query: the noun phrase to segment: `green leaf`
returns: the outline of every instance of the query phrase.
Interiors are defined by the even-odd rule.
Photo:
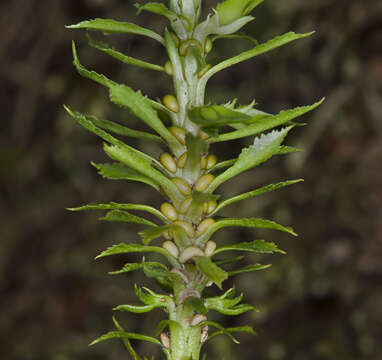
[[[169,10],[164,4],[156,3],[147,3],[143,5],[135,4],[135,5],[138,9],[137,15],[138,13],[139,15],[142,11],[146,11],[154,13],[165,17],[173,23],[173,22],[178,20],[181,18],[174,12]],[[183,17],[183,19],[188,20],[187,18]]]
[[[159,336],[167,327],[181,327],[181,325],[177,322],[173,320],[170,320],[166,319],[161,321],[160,321],[156,329],[155,336]]]
[[[221,252],[228,251],[243,251],[247,252],[266,253],[270,254],[277,253],[285,254],[284,250],[279,249],[276,244],[271,242],[267,242],[263,240],[255,240],[251,242],[238,243],[227,245],[221,246],[215,250],[214,255],[215,255]]]
[[[241,112],[235,111],[228,108],[222,105],[208,105],[206,106],[198,107],[194,108],[188,112],[189,117],[191,121],[192,121],[204,129],[218,127],[234,123],[245,123],[252,120],[252,117]]]
[[[221,296],[217,297],[211,297],[205,299],[205,305],[207,309],[217,311],[225,315],[235,316],[249,311],[256,310],[253,306],[245,304],[236,305],[242,300],[242,295],[235,298],[230,298],[234,295],[234,291],[235,290],[231,289]]]
[[[149,312],[155,309],[156,307],[152,305],[134,305],[127,304],[123,305],[120,305],[114,308],[113,309],[113,310],[118,311],[122,311],[136,313],[144,313]]]
[[[250,333],[250,334],[255,336],[257,335],[253,328],[249,326],[240,326],[242,327],[238,327],[226,328],[227,329],[217,331],[208,336],[208,340],[210,340],[214,337],[218,335],[223,334],[227,335],[227,333],[232,334],[230,333],[237,332],[245,332]]]
[[[239,18],[248,14],[257,6],[265,0],[225,0],[217,5],[216,10],[219,15],[219,25],[226,25],[231,23]]]
[[[141,360],[141,359],[137,354],[133,348],[128,338],[124,337],[122,340],[126,348],[130,354],[133,360]],[[118,322],[115,316],[112,317],[114,325],[115,325],[116,329],[123,332],[124,330],[120,324]]]
[[[275,115],[266,117],[255,122],[243,128],[230,132],[219,135],[217,138],[212,138],[208,140],[211,143],[213,143],[231,140],[249,136],[255,135],[265,131],[287,123],[292,120],[306,113],[311,111],[320,105],[324,100],[324,98],[319,101],[309,106],[303,106],[288,110],[282,110],[279,114]]]
[[[134,58],[126,55],[114,49],[106,43],[92,39],[89,35],[87,37],[89,41],[89,45],[97,49],[118,60],[126,64],[132,65],[152,70],[156,71],[160,71],[164,72],[164,67],[159,65],[154,64]]]
[[[203,321],[200,325],[202,326],[207,325],[212,326],[218,329],[219,329],[218,334],[223,334],[229,337],[234,343],[239,344],[240,342],[231,335],[230,330],[229,332],[227,328],[226,330],[223,326],[216,322],[210,321]],[[208,340],[215,336],[216,333],[214,333],[208,336]]]
[[[173,202],[176,204],[183,198],[179,191],[175,184],[170,181],[167,177],[157,170],[152,167],[151,164],[144,159],[133,151],[132,148],[128,148],[119,146],[109,146],[105,144],[104,149],[111,159],[118,161],[124,164],[129,167],[133,168],[144,175],[152,179],[160,185],[163,190],[171,200]]]
[[[111,339],[118,338],[122,339],[125,338],[144,341],[153,343],[159,345],[161,345],[160,341],[152,337],[151,337],[144,335],[133,333],[129,333],[121,331],[114,331],[103,335],[97,339],[92,342],[89,346],[92,346],[100,342]]]
[[[224,220],[219,220],[210,226],[206,232],[202,235],[203,241],[207,241],[212,235],[214,233],[218,230],[225,227],[232,226],[255,228],[273,229],[281,231],[286,232],[292,235],[297,236],[291,227],[286,227],[279,224],[273,221],[259,218],[245,218],[241,219],[235,218],[225,218]]]
[[[158,226],[154,223],[150,221],[140,217],[131,214],[126,211],[118,210],[112,210],[106,213],[106,215],[99,220],[102,220],[112,222],[125,222],[134,224],[138,224],[145,225],[153,227],[157,227]]]
[[[288,146],[280,146],[278,151],[277,154],[277,155],[281,155],[293,153],[298,152],[303,152],[304,150],[304,149]]]
[[[231,178],[264,162],[277,152],[280,145],[291,128],[290,126],[279,131],[275,130],[269,133],[261,135],[260,137],[255,138],[253,145],[247,148],[243,149],[233,166],[232,166],[216,177],[207,189],[208,192],[212,192],[220,185]]]
[[[241,260],[245,257],[243,256],[236,256],[238,257],[231,258],[220,260],[214,260],[214,262],[218,265],[222,265],[236,263],[236,262]]]
[[[295,40],[303,38],[311,35],[315,32],[306,33],[302,34],[297,34],[293,32],[289,32],[287,33],[276,37],[270,40],[265,43],[255,46],[253,49],[243,52],[240,54],[231,58],[221,62],[213,67],[203,75],[198,85],[198,89],[204,89],[208,80],[216,73],[231,66],[272,50]]]
[[[175,224],[167,224],[169,225],[158,226],[158,227],[146,229],[138,233],[142,237],[142,241],[145,245],[149,245],[151,241],[159,237],[164,233],[177,227],[179,226]]]
[[[97,127],[111,132],[115,134],[124,136],[129,137],[155,141],[163,143],[163,140],[159,137],[155,135],[146,132],[134,130],[126,127],[117,123],[99,118],[95,116],[83,115],[88,121],[93,123]]]
[[[110,209],[119,210],[131,210],[144,211],[150,213],[154,215],[158,218],[167,223],[167,218],[158,210],[152,207],[147,205],[135,204],[124,204],[111,202],[107,204],[89,204],[77,207],[72,208],[68,208],[68,210],[73,211],[96,210],[112,210]]]
[[[158,184],[150,178],[143,175],[132,169],[131,169],[120,163],[115,163],[97,164],[92,162],[91,164],[97,169],[99,174],[103,177],[107,179],[118,180],[128,180],[140,182],[144,183],[153,187],[159,192],[160,188]]]
[[[155,252],[160,254],[167,258],[171,265],[175,266],[179,266],[178,261],[171,256],[169,254],[166,250],[161,247],[149,246],[131,243],[128,244],[124,243],[119,244],[111,246],[104,251],[95,258],[96,259],[108,256],[122,254],[132,253],[139,252],[137,253],[146,252]]]
[[[148,99],[139,92],[134,91],[129,87],[125,85],[116,85],[110,86],[110,97],[111,101],[121,106],[129,108],[131,112],[156,131],[167,143],[172,150],[177,156],[182,154],[183,150],[181,145],[177,140],[164,125],[158,116],[156,111],[152,107]]]
[[[110,19],[101,19],[97,18],[92,20],[83,21],[79,23],[74,25],[66,26],[67,28],[74,29],[85,29],[90,30],[101,31],[106,34],[134,34],[146,36],[158,41],[162,44],[164,44],[163,38],[158,34],[150,30],[129,22],[121,22]]]
[[[144,260],[140,263],[129,263],[125,264],[123,268],[117,271],[109,272],[110,275],[116,275],[125,273],[133,271],[142,269],[146,266],[161,268],[167,271],[167,267],[163,264],[158,262],[147,262],[143,259]]]
[[[170,296],[162,295],[163,294],[158,294],[146,287],[139,288],[136,284],[135,286],[135,292],[138,298],[146,305],[148,305],[158,307],[165,307],[169,305],[173,306],[174,305],[173,301]]]
[[[255,264],[246,266],[230,271],[228,271],[229,276],[237,275],[238,274],[250,272],[254,271],[263,270],[268,268],[271,267],[271,264],[264,265],[262,264]]]
[[[207,152],[208,150],[208,145],[205,140],[198,136],[193,136],[192,134],[188,133],[186,137],[187,158],[185,166],[183,170],[183,176],[188,179],[192,182],[196,181],[199,174],[195,169],[200,169],[200,164],[202,153]]]
[[[222,209],[227,206],[233,203],[244,200],[248,198],[266,193],[287,186],[303,181],[303,179],[295,179],[297,180],[293,180],[276,183],[270,184],[254,190],[249,192],[244,193],[239,195],[225,200],[219,203],[217,207],[211,215],[215,214]]]
[[[203,299],[202,299],[195,297],[187,297],[184,303],[192,306],[196,312],[201,314],[204,315],[207,313],[207,308],[205,307]]]
[[[202,273],[208,278],[214,282],[221,290],[222,287],[222,283],[226,278],[227,280],[228,275],[224,270],[219,267],[208,257],[203,256],[201,257],[195,257],[194,260],[198,269]]]
[[[84,77],[94,81],[104,86],[108,87],[116,83],[105,76],[97,73],[98,72],[87,70],[79,61],[74,41],[72,43],[73,63],[77,70],[80,75]]]

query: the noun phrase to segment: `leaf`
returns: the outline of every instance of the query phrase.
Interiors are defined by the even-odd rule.
[[[74,25],[66,26],[67,28],[74,29],[83,29],[101,31],[106,34],[111,34],[115,33],[120,34],[134,34],[146,36],[158,41],[162,44],[164,44],[163,38],[158,34],[148,29],[146,29],[135,24],[127,22],[120,22],[110,19],[102,19],[98,18],[91,20],[83,21],[79,23]]]
[[[142,269],[146,266],[156,267],[161,268],[167,271],[167,267],[163,264],[158,262],[147,262],[143,259],[144,260],[140,263],[129,263],[125,264],[123,268],[119,270],[111,272],[108,273],[111,275],[116,275],[125,273],[133,271]]]
[[[80,75],[84,77],[94,81],[104,86],[108,87],[116,83],[105,76],[97,73],[98,72],[87,70],[79,61],[74,41],[72,43],[73,63],[77,70]]]
[[[99,174],[103,177],[107,179],[118,180],[128,180],[140,182],[144,183],[153,187],[159,192],[160,188],[158,184],[150,178],[143,175],[132,169],[131,169],[120,163],[113,163],[97,164],[92,162],[91,164],[97,169]]]
[[[221,252],[228,251],[243,251],[247,252],[266,253],[270,254],[277,253],[285,254],[284,250],[279,249],[276,244],[271,242],[267,242],[263,240],[255,240],[251,242],[238,243],[227,245],[221,246],[215,250],[214,255],[215,255]]]
[[[281,231],[286,232],[292,235],[297,236],[291,227],[286,227],[279,224],[273,221],[259,218],[245,218],[241,219],[237,218],[225,218],[227,219],[219,220],[211,225],[205,233],[200,237],[205,241],[211,237],[213,233],[222,228],[230,226],[246,227],[253,228],[257,228],[272,229]]]
[[[304,149],[288,146],[280,146],[278,151],[277,154],[277,155],[281,155],[293,153],[298,152],[303,152],[304,150]]]
[[[138,252],[138,253],[143,252],[155,252],[160,254],[166,257],[170,264],[174,266],[179,266],[178,261],[171,256],[169,254],[166,250],[160,247],[140,245],[141,244],[128,243],[130,244],[123,243],[119,243],[121,244],[114,245],[108,248],[96,257],[95,259],[113,255],[124,254]]]
[[[275,130],[267,134],[264,134],[256,138],[253,145],[247,148],[243,149],[233,166],[232,166],[216,177],[207,189],[208,192],[212,192],[220,185],[224,182],[235,176],[264,162],[277,152],[277,150],[291,128],[290,126],[279,131]]]
[[[230,132],[222,134],[215,138],[208,139],[209,143],[213,143],[231,140],[254,135],[258,134],[265,131],[284,124],[316,108],[323,102],[325,98],[309,106],[303,106],[288,110],[282,110],[279,114],[275,115],[266,117],[255,122],[243,128]]]
[[[126,348],[130,354],[133,359],[134,360],[141,360],[141,359],[135,351],[132,346],[128,338],[124,337],[122,340]],[[124,330],[118,322],[115,316],[112,317],[114,325],[117,329],[118,330],[123,332]]]
[[[222,269],[215,264],[210,258],[211,257],[202,256],[200,257],[195,257],[194,260],[198,269],[202,273],[208,278],[214,282],[221,290],[222,288],[222,282],[226,279],[228,278],[228,274]]]
[[[175,224],[167,224],[169,225],[165,225],[153,228],[146,229],[138,233],[142,237],[142,241],[145,245],[149,245],[151,241],[159,237],[164,233],[177,227],[179,226]]]
[[[144,341],[153,343],[159,345],[161,345],[160,341],[152,337],[151,337],[144,335],[133,333],[129,333],[121,331],[113,331],[103,335],[97,339],[92,342],[89,346],[92,346],[100,342],[111,339],[118,338],[122,339],[125,338]]]
[[[124,305],[120,305],[114,308],[113,309],[113,310],[118,311],[123,311],[135,313],[141,314],[139,313],[146,313],[151,311],[155,309],[157,307],[150,305],[134,305],[126,304]]]
[[[152,128],[162,137],[177,156],[183,154],[182,146],[164,125],[151,105],[147,98],[140,93],[133,90],[129,87],[125,85],[119,85],[115,84],[110,87],[110,97],[111,101],[121,106],[129,108],[131,112]]]
[[[250,265],[239,268],[234,270],[228,271],[229,276],[237,275],[238,274],[250,272],[254,271],[263,270],[268,268],[271,267],[271,264],[264,265],[262,264],[252,264],[254,265]]]
[[[111,159],[118,161],[124,164],[129,167],[133,168],[141,173],[146,176],[152,179],[160,185],[163,190],[173,203],[177,203],[183,198],[175,184],[170,181],[167,177],[157,170],[152,167],[150,163],[144,160],[133,151],[129,148],[118,146],[109,146],[105,144],[104,149]]]
[[[99,118],[95,116],[83,115],[88,121],[90,121],[96,126],[100,128],[111,132],[115,134],[124,136],[129,137],[150,140],[152,140],[163,143],[163,140],[159,137],[155,135],[146,132],[134,130],[126,127],[117,123]]]
[[[195,297],[187,297],[184,303],[192,306],[196,312],[201,314],[204,315],[207,313],[207,308],[205,307],[203,299],[202,299]]]
[[[293,180],[276,183],[270,184],[254,190],[249,192],[244,193],[239,195],[225,200],[219,203],[217,207],[211,215],[215,214],[225,207],[233,203],[244,200],[248,198],[272,191],[287,186],[303,181],[303,179],[295,179],[297,180]]]
[[[159,65],[154,64],[134,58],[126,55],[114,49],[106,43],[92,39],[89,35],[87,37],[89,41],[89,45],[97,49],[118,60],[126,64],[132,65],[152,70],[156,71],[160,71],[164,72],[164,67]]]
[[[224,25],[231,23],[237,19],[248,14],[257,6],[265,0],[226,0],[216,5],[216,10],[219,15],[219,24]]]
[[[131,214],[126,211],[118,210],[112,210],[106,213],[106,215],[99,220],[102,220],[112,222],[125,222],[135,224],[147,225],[148,226],[156,227],[158,226],[154,223],[150,221],[140,217]]]
[[[217,311],[225,315],[235,316],[249,311],[256,310],[253,306],[245,304],[236,305],[242,300],[242,295],[235,298],[231,298],[232,294],[235,290],[231,289],[221,296],[217,297],[211,297],[205,299],[205,305],[207,309]]]
[[[214,337],[218,335],[223,334],[227,335],[227,333],[238,332],[246,332],[251,334],[255,336],[257,335],[253,328],[248,326],[240,326],[242,327],[238,327],[226,328],[227,329],[217,331],[208,336],[208,340],[210,340]]]
[[[239,344],[240,342],[232,336],[230,332],[221,325],[219,323],[211,321],[204,321],[199,325],[204,326],[202,325],[207,325],[212,326],[218,329],[219,329],[218,334],[223,334],[229,337],[234,343]],[[216,333],[214,333],[208,336],[208,340],[215,336]]]
[[[179,16],[174,12],[169,10],[164,4],[156,3],[147,3],[143,5],[135,4],[135,5],[138,9],[137,15],[138,13],[139,15],[142,11],[146,11],[154,13],[158,15],[161,15],[165,17],[172,22],[179,20]],[[188,20],[187,18],[183,17],[184,19]]]
[[[84,205],[77,207],[72,208],[68,208],[68,210],[73,211],[96,210],[108,210],[112,209],[119,210],[131,210],[144,211],[150,213],[154,215],[166,223],[167,219],[159,210],[147,205],[135,204],[124,204],[111,202],[107,204],[90,204]]]
[[[208,145],[205,140],[198,136],[194,136],[189,133],[186,137],[187,158],[185,166],[183,170],[183,176],[188,179],[192,182],[196,181],[199,174],[195,169],[200,169],[200,164],[202,153],[207,152],[208,150]]]
[[[198,90],[204,89],[208,80],[216,73],[231,66],[272,50],[295,40],[303,38],[311,35],[315,32],[306,33],[302,34],[297,34],[293,32],[289,32],[287,33],[276,37],[262,44],[255,46],[253,49],[243,52],[240,54],[231,58],[221,62],[213,67],[203,75],[198,85]]]
[[[155,336],[159,336],[166,328],[171,326],[176,327],[181,327],[181,325],[177,322],[173,320],[172,320],[164,319],[166,320],[161,320],[157,326],[155,334]]]
[[[245,123],[253,119],[252,117],[243,113],[236,111],[230,109],[222,105],[210,105],[206,106],[198,107],[192,109],[188,113],[190,120],[192,121],[204,129],[209,128],[215,128],[229,124],[236,123]]]
[[[241,260],[245,257],[243,256],[237,256],[237,257],[225,259],[223,260],[214,260],[214,262],[218,265],[222,265],[236,263],[236,262]]]

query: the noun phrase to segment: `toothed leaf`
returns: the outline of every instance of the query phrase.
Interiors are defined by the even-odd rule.
[[[163,38],[158,34],[150,30],[129,22],[120,22],[115,20],[109,19],[102,19],[98,18],[91,20],[83,21],[77,24],[73,25],[67,26],[67,28],[74,29],[84,29],[97,31],[101,31],[106,34],[134,34],[146,36],[150,38],[154,39],[163,44],[164,42]]]
[[[256,241],[232,244],[219,247],[215,250],[214,255],[225,251],[243,251],[247,252],[268,253],[270,254],[277,253],[285,254],[284,250],[279,249],[276,244],[271,242],[267,242],[263,240],[254,240]]]
[[[125,222],[134,224],[138,224],[145,225],[153,227],[157,227],[158,226],[154,223],[150,221],[140,217],[131,214],[126,211],[118,210],[112,210],[106,213],[106,215],[99,220],[102,220],[112,222]]]

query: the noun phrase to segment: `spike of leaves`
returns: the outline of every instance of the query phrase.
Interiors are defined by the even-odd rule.
[[[202,256],[200,257],[195,257],[194,260],[198,269],[202,273],[209,279],[213,281],[221,290],[222,286],[222,282],[226,279],[228,278],[228,274],[222,269],[215,264],[215,263],[211,261],[210,257]]]
[[[160,188],[158,184],[150,178],[141,174],[134,170],[129,168],[124,165],[120,163],[115,163],[97,164],[92,162],[91,164],[97,169],[99,174],[103,177],[107,179],[118,180],[128,180],[140,182],[144,183],[153,187],[159,192]]]
[[[150,30],[129,22],[121,22],[109,19],[102,19],[98,18],[91,20],[83,21],[77,24],[73,25],[66,26],[67,28],[72,29],[84,29],[97,31],[101,31],[105,34],[133,34],[142,35],[156,40],[162,44],[164,44],[163,38],[158,34]]]
[[[125,338],[144,341],[153,343],[157,345],[161,345],[160,341],[152,337],[144,335],[133,333],[129,333],[121,331],[113,331],[103,335],[88,345],[92,346],[98,343],[106,340],[118,338],[121,339]]]
[[[303,181],[303,179],[295,179],[297,180],[293,180],[276,183],[267,185],[249,192],[244,193],[239,195],[225,200],[219,203],[217,207],[213,213],[211,215],[215,214],[225,207],[236,202],[244,200],[248,198],[266,193],[287,186]]]
[[[224,182],[235,176],[264,162],[277,152],[280,145],[291,128],[290,126],[279,131],[275,130],[269,133],[256,138],[253,145],[247,148],[243,149],[236,162],[229,168],[221,174],[217,176],[209,186],[208,191],[211,192]]]
[[[154,64],[134,58],[126,55],[114,49],[106,43],[92,39],[90,36],[87,36],[89,41],[89,45],[126,64],[132,65],[152,70],[164,72],[164,67],[159,65]]]
[[[271,242],[267,242],[263,240],[255,240],[251,242],[247,242],[225,245],[220,247],[215,250],[214,255],[226,251],[243,251],[247,252],[266,253],[272,254],[277,253],[285,254],[284,250],[279,249],[276,244]]]
[[[254,135],[258,134],[265,131],[287,123],[292,120],[306,113],[311,111],[320,105],[321,105],[324,100],[324,98],[319,101],[309,106],[303,106],[288,110],[282,110],[279,114],[261,119],[256,122],[238,130],[226,133],[220,135],[216,138],[209,139],[209,143],[213,143],[231,140]]]

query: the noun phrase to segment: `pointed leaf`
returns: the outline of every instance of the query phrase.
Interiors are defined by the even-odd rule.
[[[144,175],[152,179],[160,185],[163,190],[174,203],[178,203],[182,197],[178,189],[175,184],[170,181],[167,177],[157,170],[152,167],[151,164],[143,159],[130,148],[123,147],[119,146],[109,146],[105,144],[104,149],[111,159],[118,161],[138,171]]]
[[[159,237],[164,233],[177,227],[179,226],[175,224],[167,224],[169,225],[158,226],[158,227],[146,229],[138,233],[142,237],[142,241],[145,245],[149,245],[151,241]]]
[[[187,297],[184,303],[192,306],[196,312],[201,314],[204,315],[207,313],[207,309],[204,305],[204,300],[196,297]]]
[[[146,266],[150,266],[154,268],[161,268],[166,271],[167,271],[167,267],[163,264],[158,262],[147,262],[143,259],[144,260],[140,263],[129,263],[125,264],[123,268],[119,270],[111,272],[109,272],[110,275],[114,275],[121,274],[133,271],[142,269]]]
[[[115,311],[122,311],[136,313],[140,314],[141,313],[146,313],[151,311],[155,309],[156,307],[157,306],[149,305],[134,305],[126,304],[124,305],[120,305],[112,309]]]
[[[166,250],[160,247],[148,246],[137,244],[131,243],[129,244],[123,243],[111,246],[104,251],[95,258],[96,259],[108,256],[120,254],[124,254],[138,252],[155,252],[160,254],[166,257],[169,262],[174,266],[179,266],[178,261],[171,256],[169,254]]]
[[[262,264],[252,264],[254,265],[250,265],[233,270],[232,271],[228,271],[229,276],[237,275],[238,274],[250,272],[254,271],[263,270],[268,268],[271,267],[271,264],[264,265]]]
[[[241,112],[235,111],[224,106],[220,105],[208,105],[206,106],[198,107],[194,108],[188,112],[189,117],[191,121],[192,121],[204,129],[214,127],[218,128],[218,127],[234,123],[245,123],[252,120],[252,117]]]
[[[224,329],[225,331],[220,330],[213,333],[214,334],[209,335],[208,340],[209,340],[218,335],[223,334],[227,335],[227,333],[240,332],[246,332],[251,334],[255,336],[257,335],[253,328],[248,326],[244,326],[240,327],[236,327],[228,328]]]
[[[311,111],[320,105],[324,100],[324,98],[319,101],[309,106],[303,106],[288,110],[282,110],[279,114],[275,115],[266,117],[238,130],[226,133],[220,135],[216,138],[212,138],[208,140],[211,143],[213,143],[231,140],[249,136],[255,135],[265,131],[287,123],[292,120],[306,113]]]
[[[288,154],[298,152],[303,152],[304,150],[304,149],[288,146],[280,146],[278,151],[277,154],[280,155]]]
[[[155,336],[159,336],[166,328],[171,326],[172,327],[181,327],[181,326],[178,322],[171,320],[166,319],[159,322],[156,329]]]
[[[205,233],[201,237],[205,243],[217,230],[225,227],[232,226],[246,227],[253,228],[257,228],[272,229],[281,231],[286,232],[292,235],[297,236],[291,227],[286,227],[279,224],[273,221],[259,218],[245,218],[241,219],[235,218],[225,218],[227,219],[219,220],[211,225]]]
[[[111,101],[121,106],[129,108],[131,112],[156,131],[167,143],[176,155],[181,155],[182,150],[182,146],[164,125],[158,116],[156,111],[152,107],[148,99],[139,92],[136,92],[126,85],[114,85],[110,87],[110,97]]]
[[[89,44],[91,46],[122,62],[127,64],[136,66],[156,71],[160,71],[164,72],[164,67],[159,65],[154,64],[134,58],[126,55],[114,49],[106,43],[99,41],[97,41],[88,36]]]
[[[303,181],[303,179],[295,179],[297,180],[293,180],[276,183],[270,184],[254,190],[249,192],[245,193],[239,195],[225,200],[219,203],[217,207],[211,215],[215,214],[223,208],[233,203],[255,196],[260,195],[267,192],[273,191],[277,189],[297,183]]]
[[[83,21],[79,23],[74,25],[66,26],[67,28],[74,29],[85,29],[90,30],[101,31],[106,34],[111,34],[115,33],[120,34],[134,34],[146,36],[158,41],[162,44],[164,44],[163,38],[158,34],[148,29],[146,29],[135,24],[127,22],[119,22],[114,20],[108,19],[101,19],[97,18],[92,20]]]
[[[167,218],[158,210],[152,207],[147,205],[135,204],[123,204],[112,202],[106,204],[89,204],[73,208],[68,208],[68,210],[73,211],[96,210],[112,210],[110,209],[119,210],[131,210],[144,211],[150,213],[154,215],[163,221],[167,222]]]
[[[226,0],[216,5],[216,10],[219,15],[219,24],[224,25],[229,24],[241,17],[248,14],[257,6],[265,0]]]
[[[240,342],[232,336],[230,332],[221,325],[219,323],[211,321],[205,321],[200,324],[202,326],[207,325],[212,326],[220,330],[208,336],[208,340],[219,334],[224,334],[225,335],[229,337],[234,343],[239,344]],[[216,334],[217,332],[218,334]]]
[[[203,256],[201,257],[195,257],[194,260],[198,269],[202,273],[208,278],[214,282],[221,290],[222,286],[222,282],[226,279],[227,279],[228,275],[224,270],[219,267],[213,262],[211,261],[210,257],[207,257]]]
[[[221,252],[228,251],[243,251],[247,252],[266,253],[270,254],[277,253],[285,254],[284,250],[279,249],[276,244],[271,242],[267,242],[263,240],[254,240],[256,241],[232,244],[219,247],[215,250],[214,255],[215,255]]]
[[[216,177],[207,189],[208,192],[212,192],[220,185],[224,182],[235,176],[264,162],[277,152],[277,150],[291,128],[290,126],[279,131],[275,130],[267,134],[264,134],[256,138],[253,145],[247,148],[243,149],[234,165],[229,168],[221,174]]]
[[[115,163],[97,164],[92,162],[91,164],[97,169],[99,174],[103,177],[107,179],[118,180],[128,180],[140,182],[144,183],[153,187],[159,192],[160,188],[158,184],[150,178],[143,175],[132,169],[131,169],[120,163]]]
[[[152,337],[151,337],[144,335],[134,333],[130,333],[119,331],[114,331],[103,335],[97,339],[92,342],[89,346],[92,346],[100,342],[111,339],[118,338],[122,339],[125,338],[144,341],[153,343],[159,345],[161,345],[160,341]]]
[[[138,9],[137,15],[138,13],[139,15],[142,11],[146,11],[154,13],[158,15],[161,15],[165,17],[172,22],[177,21],[180,19],[178,15],[174,12],[168,9],[164,4],[158,3],[147,3],[143,5],[135,4],[135,5]],[[183,17],[183,18],[188,20],[187,18]]]
[[[150,221],[140,217],[131,214],[126,211],[118,210],[114,210],[107,212],[107,214],[103,217],[99,219],[102,220],[112,222],[125,222],[134,224],[138,224],[145,225],[153,227],[157,227],[158,226],[154,223]]]
[[[293,32],[289,32],[283,35],[278,36],[262,44],[255,46],[253,49],[243,52],[240,54],[231,58],[221,62],[210,69],[200,80],[198,85],[198,89],[204,89],[208,80],[216,73],[231,66],[272,50],[276,48],[286,44],[292,41],[303,38],[309,36],[313,34],[313,32],[302,34],[297,34]]]
[[[151,140],[163,143],[163,140],[159,137],[155,135],[146,132],[134,130],[126,127],[117,123],[99,118],[95,116],[83,115],[87,120],[91,122],[96,126],[104,130],[106,130],[115,134],[128,137],[143,139],[147,140]]]
[[[236,263],[236,262],[241,260],[245,257],[243,256],[237,256],[237,257],[225,259],[223,260],[214,260],[214,262],[218,265],[222,265]]]

